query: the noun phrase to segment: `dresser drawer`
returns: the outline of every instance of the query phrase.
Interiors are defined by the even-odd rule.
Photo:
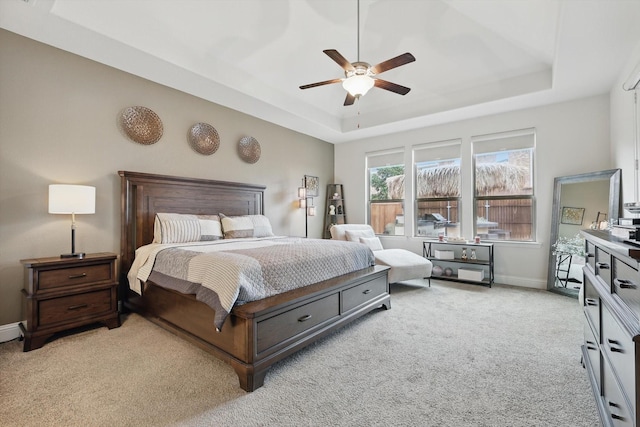
[[[103,282],[111,282],[115,280],[113,276],[113,271],[111,263],[101,263],[103,264],[86,265],[39,271],[37,281],[39,290],[51,289],[61,287]]]
[[[598,390],[602,390],[601,375],[600,366],[601,368],[601,357],[600,348],[597,339],[596,339],[589,323],[585,317],[584,324],[584,345],[586,349],[586,363],[589,363],[593,371]]]
[[[591,271],[595,273],[595,255],[596,247],[592,242],[588,241],[586,241],[586,251],[585,255],[586,261],[585,265],[589,267]]]
[[[600,307],[601,301],[592,281],[592,276],[589,274],[584,274],[584,310],[586,315],[591,323],[597,342],[600,342]]]
[[[115,309],[112,303],[112,288],[99,290],[39,301],[38,306],[38,322],[41,327],[75,320],[90,316],[112,311]]]
[[[611,419],[613,427],[634,427],[634,420],[633,420],[635,412],[628,407],[622,392],[612,372],[607,363],[604,363],[603,376],[603,390],[602,397],[604,401],[605,410],[607,411]]]
[[[375,279],[342,291],[343,297],[343,308],[342,312],[346,312],[366,302],[379,295],[384,294],[387,290],[387,284],[386,277],[379,277]]]
[[[611,313],[607,305],[602,305],[602,347],[608,358],[611,364],[611,368],[616,375],[620,383],[623,392],[629,400],[633,413],[635,413],[636,390],[635,383],[635,345],[631,337],[622,326],[621,327]]]
[[[339,316],[340,295],[337,291],[336,293],[315,301],[258,322],[257,327],[257,352],[258,354],[284,341],[310,329],[334,317]]]
[[[596,248],[595,263],[595,269],[596,275],[602,279],[608,286],[609,291],[610,293],[612,281],[611,258],[610,254],[599,247]]]
[[[640,276],[638,272],[635,268],[630,266],[614,257],[614,276],[612,292],[618,296],[629,308],[634,314],[636,319],[640,319]]]

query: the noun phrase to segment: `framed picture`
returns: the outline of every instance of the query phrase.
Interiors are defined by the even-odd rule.
[[[563,207],[562,209],[561,224],[582,225],[583,219],[585,208]]]
[[[304,178],[305,182],[306,194],[309,197],[315,197],[319,195],[319,181],[318,177],[310,176],[305,174]]]

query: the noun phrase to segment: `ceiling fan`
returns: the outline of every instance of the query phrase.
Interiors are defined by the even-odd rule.
[[[322,51],[344,69],[345,78],[340,78],[323,81],[300,86],[300,89],[306,89],[341,82],[344,88],[348,92],[343,106],[353,105],[356,99],[366,94],[373,86],[393,92],[402,95],[406,95],[411,89],[401,85],[377,78],[375,76],[389,70],[415,61],[415,57],[410,53],[405,53],[398,56],[382,62],[374,66],[360,60],[360,23],[359,0],[358,1],[358,23],[357,51],[358,61],[351,63],[347,60],[336,49],[328,49]]]

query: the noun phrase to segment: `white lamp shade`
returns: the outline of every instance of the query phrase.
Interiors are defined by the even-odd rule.
[[[59,184],[57,185],[49,185],[49,205],[48,212],[52,214],[95,214],[95,187],[78,185],[65,185]]]
[[[354,75],[343,81],[343,88],[349,92],[353,96],[364,96],[374,85],[374,80],[370,76],[364,75]]]

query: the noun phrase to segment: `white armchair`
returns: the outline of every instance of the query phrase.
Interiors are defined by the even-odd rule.
[[[371,248],[376,260],[376,264],[390,267],[388,278],[389,283],[394,283],[412,279],[426,278],[430,278],[432,269],[432,263],[425,258],[408,250],[402,249],[384,249],[379,239],[375,234],[371,226],[366,224],[342,224],[338,225],[334,225],[329,229],[333,240],[342,240],[358,242],[365,244]]]

